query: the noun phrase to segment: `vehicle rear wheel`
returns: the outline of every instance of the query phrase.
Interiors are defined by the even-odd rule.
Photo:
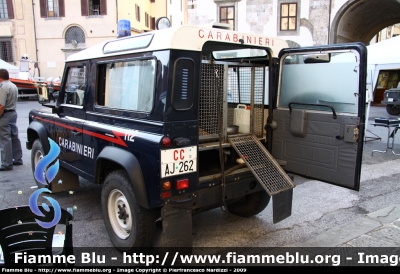
[[[118,170],[110,173],[106,178],[102,190],[101,199],[102,209],[105,225],[110,239],[117,249],[124,252],[128,252],[136,248],[150,247],[154,236],[155,228],[155,223],[157,216],[155,210],[149,210],[142,207],[138,204],[131,182],[126,172],[122,170]]]
[[[38,163],[45,155],[41,142],[39,139],[36,139],[33,144],[32,146],[31,155],[31,166],[33,175],[35,174],[35,170]],[[35,182],[38,187],[39,188],[43,188],[48,186],[44,185],[38,181],[36,179],[34,175],[34,178]]]
[[[264,191],[260,191],[258,192],[252,193],[244,196],[240,201],[227,205],[227,208],[229,212],[238,216],[247,218],[255,215],[263,211],[268,205],[270,200],[270,196]]]
[[[386,110],[388,114],[393,115],[399,115],[400,113],[400,106],[392,105],[386,105]]]

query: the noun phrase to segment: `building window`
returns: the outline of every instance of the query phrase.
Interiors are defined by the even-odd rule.
[[[47,17],[59,17],[59,5],[58,0],[48,0],[47,5]]]
[[[44,18],[53,18],[64,17],[65,15],[64,2],[66,0],[40,0],[40,9],[41,17]]]
[[[140,8],[136,3],[135,6],[135,13],[136,19],[139,23],[140,21]]]
[[[8,13],[7,4],[6,0],[0,0],[0,18],[5,19],[3,18],[7,19],[8,17]]]
[[[155,20],[156,22],[155,17],[151,17],[150,25],[150,29],[155,30]]]
[[[85,35],[83,31],[80,27],[75,26],[71,26],[73,27],[68,28],[65,35],[65,44],[70,44],[74,47],[76,48],[78,44],[86,43],[85,42]]]
[[[12,62],[14,61],[13,54],[12,44],[11,39],[1,39],[0,42],[0,58],[6,62]]]
[[[235,30],[235,7],[233,6],[221,6],[219,10],[219,13],[220,23],[225,23],[230,24],[232,25],[232,29]]]
[[[89,15],[100,15],[100,13],[101,5],[100,0],[90,0],[89,3]]]
[[[12,0],[0,0],[0,19],[14,19],[14,15],[13,8]]]
[[[148,29],[150,25],[149,20],[149,16],[147,12],[145,12],[145,25]]]
[[[107,0],[81,0],[81,12],[82,16],[88,16],[103,15],[107,15],[107,5],[106,7]]]
[[[297,28],[297,3],[283,3],[282,2],[280,12],[281,10],[280,23],[280,30],[283,31],[292,30],[296,30]]]

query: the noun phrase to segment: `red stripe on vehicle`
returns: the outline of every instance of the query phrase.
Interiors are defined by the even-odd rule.
[[[80,132],[84,134],[92,136],[123,146],[128,147],[128,145],[122,140],[121,136],[124,136],[125,134],[120,132],[114,131],[112,131],[115,137],[112,137],[97,133],[70,126],[57,122],[38,117],[35,118],[39,120],[40,120],[56,125],[72,130]]]

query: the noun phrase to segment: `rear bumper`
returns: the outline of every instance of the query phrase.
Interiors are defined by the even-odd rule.
[[[228,182],[224,188],[221,184],[216,185],[214,184],[209,184],[208,187],[203,187],[195,192],[182,195],[178,197],[174,197],[165,201],[165,205],[180,207],[183,207],[195,213],[206,211],[220,207],[224,203],[228,203],[249,194],[260,191],[265,191],[259,182],[258,183],[255,177],[250,176],[246,178],[232,182]]]

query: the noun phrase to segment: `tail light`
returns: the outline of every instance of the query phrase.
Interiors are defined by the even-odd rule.
[[[183,190],[189,188],[189,179],[181,179],[176,181],[176,185],[175,186],[176,190]]]
[[[171,196],[171,192],[169,191],[165,191],[167,192],[162,192],[161,194],[161,198],[164,199],[169,198]]]
[[[171,139],[169,138],[170,137],[164,136],[161,141],[162,145],[165,147],[169,147],[171,144]]]

